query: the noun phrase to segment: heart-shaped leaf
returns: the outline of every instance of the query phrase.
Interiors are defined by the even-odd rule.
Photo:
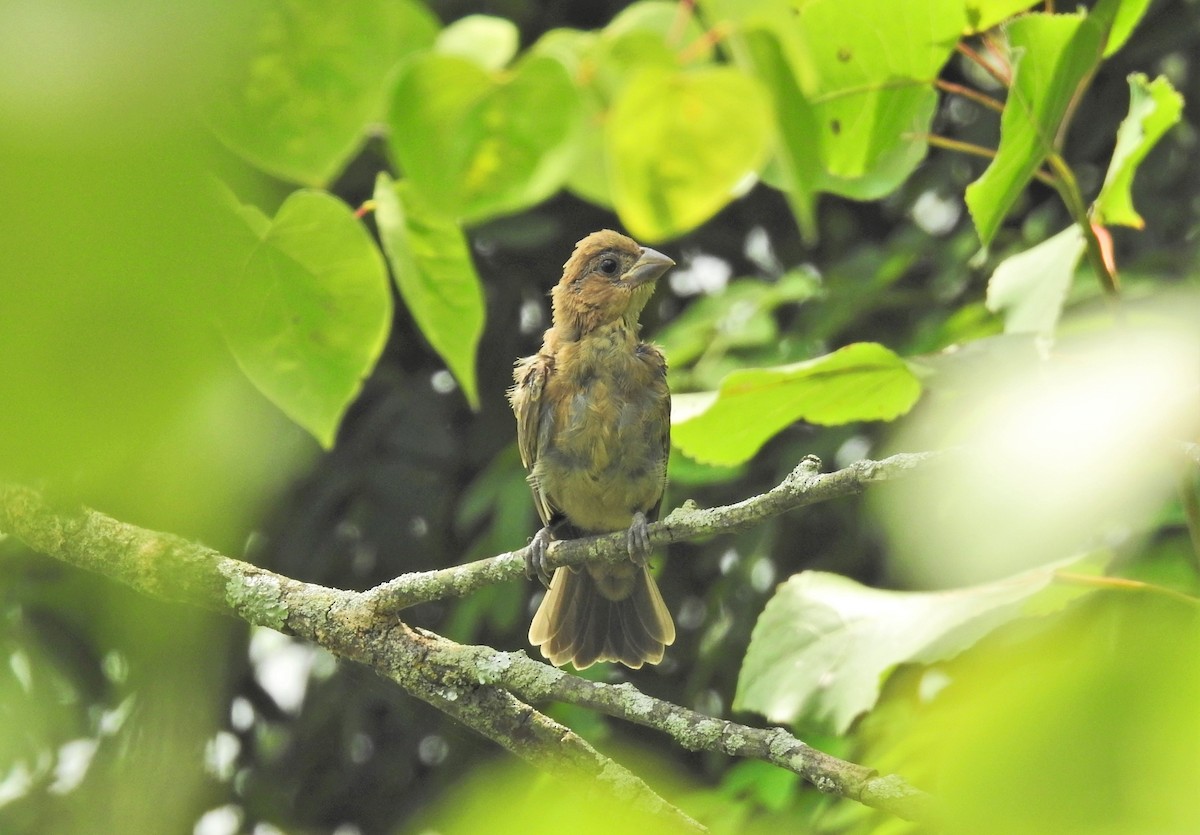
[[[643,71],[619,92],[605,125],[605,138],[611,170],[614,202],[621,219],[634,236],[649,242],[674,237],[704,222],[729,202],[738,187],[752,181],[766,158],[770,133],[768,103],[760,86],[750,77],[731,67],[717,67],[687,72]]]
[[[323,191],[301,190],[288,197],[273,220],[252,207],[241,207],[246,252],[241,272],[231,280],[229,299],[220,316],[221,327],[241,368],[260,391],[326,447],[332,446],[339,421],[381,353],[391,323],[392,303],[383,259],[367,232],[346,205]]]
[[[381,118],[394,69],[402,59],[432,44],[438,24],[424,7],[409,0],[363,0],[351,3],[331,4],[316,0],[268,1],[258,26],[255,50],[233,69],[208,111],[210,127],[227,146],[272,175],[311,185],[324,185],[335,177],[358,148],[367,125]]]
[[[427,55],[413,61],[399,79],[390,113],[391,144],[407,179],[437,212],[472,223],[524,209],[549,197],[562,186],[573,163],[581,109],[579,95],[564,67],[556,60],[536,54],[521,61],[511,73],[493,76],[466,59],[442,55]]]

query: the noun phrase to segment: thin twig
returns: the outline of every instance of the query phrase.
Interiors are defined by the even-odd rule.
[[[952,139],[934,134],[909,134],[912,136],[923,139],[932,146],[989,159],[994,159],[997,152],[989,148],[972,143]],[[1057,188],[1055,180],[1049,173],[1042,170],[1038,170],[1033,173],[1034,178],[1046,185]]]
[[[977,51],[960,41],[956,46],[956,50],[977,65],[1000,84],[1006,88],[1011,85],[1011,76],[993,66],[990,62],[983,58]]]
[[[934,85],[945,92],[966,98],[988,109],[1002,114],[1004,108],[1004,103],[995,98],[974,89],[953,82],[937,79]]]
[[[1062,571],[1054,572],[1054,580],[1066,584],[1125,591],[1134,591],[1152,593],[1194,606],[1200,606],[1200,599],[1172,589],[1154,584],[1125,578],[1082,574]]]
[[[1053,184],[1071,215],[1074,222],[1080,227],[1085,241],[1088,258],[1106,295],[1111,299],[1116,299],[1119,295],[1119,288],[1115,274],[1110,271],[1105,259],[1101,245],[1091,224],[1091,220],[1073,172],[1059,153],[1053,151],[1048,155],[1047,160],[1054,174]]]

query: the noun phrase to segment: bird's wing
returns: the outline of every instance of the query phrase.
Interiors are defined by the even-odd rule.
[[[639,351],[643,357],[656,371],[654,382],[657,396],[652,421],[661,428],[660,439],[662,454],[662,490],[659,495],[659,499],[646,515],[648,520],[653,521],[657,520],[667,482],[667,471],[670,452],[670,424],[671,402],[670,395],[666,380],[667,368],[666,360],[659,346],[649,343],[643,343]]]
[[[543,524],[548,525],[557,513],[540,487],[534,473],[541,446],[541,429],[546,382],[552,372],[553,359],[541,353],[518,361],[514,371],[515,384],[510,393],[510,401],[516,417],[517,426],[518,448],[523,465],[529,473],[528,479],[538,512]]]

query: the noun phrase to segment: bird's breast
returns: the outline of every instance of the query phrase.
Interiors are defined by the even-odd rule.
[[[540,488],[577,528],[594,533],[626,529],[634,512],[649,510],[659,502],[665,485],[666,456],[666,422],[669,418],[668,393],[663,376],[641,359],[635,350],[613,351],[603,344],[559,358],[553,379],[547,383],[546,401],[550,407],[543,410],[541,453],[534,474]]]

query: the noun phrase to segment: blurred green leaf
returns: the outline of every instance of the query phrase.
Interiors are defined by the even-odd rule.
[[[798,774],[766,762],[747,760],[734,764],[724,775],[720,786],[722,794],[730,798],[748,797],[761,807],[776,812],[784,810],[795,800],[802,779]]]
[[[674,396],[672,440],[685,453],[701,461],[716,464],[736,464],[751,458],[772,435],[799,419],[831,426],[861,420],[891,420],[908,411],[919,397],[921,385],[902,359],[886,348],[874,343],[856,343],[824,356],[787,366],[739,370],[727,375],[718,391]]]
[[[1093,16],[1031,14],[1015,19],[1006,29],[1014,58],[1013,82],[1001,120],[1001,140],[996,155],[981,177],[966,189],[966,201],[983,245],[990,243],[1004,218],[1046,157],[1056,149],[1061,139],[1062,122],[1076,93],[1094,70],[1099,60],[1105,32],[1104,24]]]
[[[493,16],[476,14],[457,19],[438,34],[435,44],[436,51],[442,54],[461,57],[479,64],[483,69],[491,71],[502,69],[512,60],[518,49],[520,33],[513,21]]]
[[[1150,83],[1144,74],[1136,73],[1129,76],[1130,96],[1129,113],[1122,122],[1118,131],[1116,144],[1103,187],[1094,204],[1095,220],[1104,225],[1123,225],[1141,229],[1145,222],[1133,207],[1131,190],[1134,174],[1146,156],[1166,131],[1179,122],[1183,107],[1183,99],[1166,78],[1161,76]]]
[[[574,161],[581,110],[579,94],[563,66],[556,60],[537,54],[523,59],[512,72],[493,78],[473,63],[452,56],[430,55],[414,61],[400,77],[390,116],[392,147],[408,179],[433,209],[470,223],[524,209],[543,201],[562,187]]]
[[[256,208],[244,207],[246,254],[240,274],[234,277],[231,299],[219,316],[222,329],[240,366],[258,389],[326,447],[331,446],[342,414],[357,393],[382,350],[390,326],[392,306],[383,259],[365,229],[344,203],[324,192],[303,190],[292,193],[269,223]]]
[[[375,215],[381,241],[402,297],[422,333],[454,373],[473,409],[479,407],[475,362],[478,344],[484,328],[485,306],[482,289],[471,258],[468,241],[458,224],[429,210],[422,202],[418,193],[406,182],[395,183],[385,172],[377,176],[374,198],[376,203]]]
[[[1056,571],[1069,563],[1059,562],[988,584],[939,592],[898,592],[873,589],[833,573],[806,571],[794,576],[781,586],[758,619],[739,679],[734,709],[758,712],[774,723],[795,723],[827,733],[843,734],[857,717],[875,704],[885,677],[900,663],[931,663],[955,656],[998,627],[1020,616],[1031,606],[1046,611],[1034,598],[1051,584]],[[1088,590],[1071,586],[1065,596],[1061,587],[1053,591],[1057,607]]]
[[[965,4],[968,32],[982,32],[992,28],[1007,19],[1038,4],[1029,0],[966,0]]]
[[[1047,336],[1052,335],[1059,319],[1076,268],[1085,248],[1082,232],[1077,225],[1072,224],[1056,235],[1030,249],[1007,258],[998,265],[988,283],[986,308],[997,313],[1004,312],[1004,333],[1033,333]]]
[[[770,126],[766,99],[758,83],[741,72],[725,66],[686,72],[671,73],[647,70],[635,77],[617,96],[605,126],[614,200],[619,216],[635,237],[656,242],[683,233],[708,219],[732,199],[737,188],[751,181],[766,158]]]
[[[697,299],[658,333],[655,340],[664,350],[672,367],[677,370],[695,361],[705,353],[719,353],[732,348],[761,345],[774,340],[779,332],[771,313],[782,304],[803,302],[817,295],[821,289],[820,278],[806,271],[794,270],[774,281],[751,278],[734,280],[720,293]]]
[[[770,94],[775,118],[775,160],[781,181],[778,185],[782,189],[805,240],[811,242],[817,238],[815,210],[816,198],[822,173],[816,116],[812,107],[802,92],[774,34],[766,29],[756,29],[744,33],[745,48],[741,53],[740,63],[748,68],[764,83]]]
[[[556,53],[572,73],[581,88],[585,105],[584,130],[580,132],[578,161],[568,176],[568,188],[580,197],[607,208],[614,206],[603,126],[614,98],[638,73],[652,67],[667,71],[675,70],[680,62],[676,48],[699,41],[704,33],[694,16],[689,16],[676,41],[670,40],[679,17],[677,4],[668,0],[641,0],[626,7],[598,33],[580,33],[573,30],[555,30],[543,37],[534,48]],[[707,47],[694,56],[696,60],[708,61],[713,50]],[[568,47],[570,58],[563,55]]]
[[[266,5],[257,26],[255,47],[237,67],[230,67],[221,91],[209,108],[210,127],[229,147],[270,174],[309,185],[324,185],[334,178],[357,151],[367,126],[382,117],[393,70],[402,59],[432,45],[438,23],[423,6],[410,0],[377,0],[333,5],[317,0],[274,0]]]

